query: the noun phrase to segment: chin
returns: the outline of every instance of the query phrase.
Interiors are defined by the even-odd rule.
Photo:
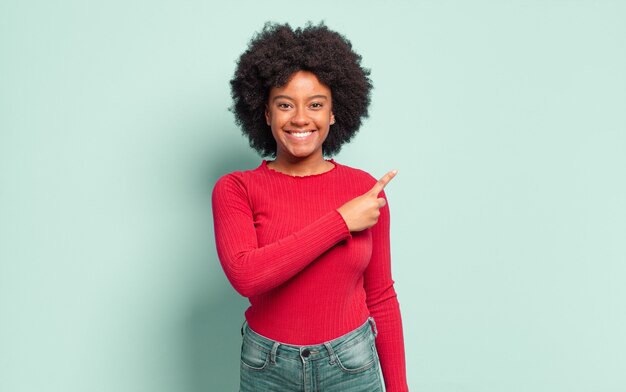
[[[311,153],[294,153],[290,154],[292,157],[302,159],[308,158],[314,155],[313,152],[309,152]]]
[[[299,158],[302,159],[310,157],[316,154],[317,151],[313,149],[288,149],[290,150],[286,150],[287,154],[295,158]]]

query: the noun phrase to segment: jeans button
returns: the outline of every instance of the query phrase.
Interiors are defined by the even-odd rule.
[[[309,357],[310,353],[311,353],[309,349],[304,349],[302,352],[302,356],[306,358],[307,357]]]

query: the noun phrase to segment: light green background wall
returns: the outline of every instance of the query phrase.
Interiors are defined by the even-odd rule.
[[[409,381],[412,390],[442,392],[526,391],[531,392],[626,391],[626,3],[622,1],[491,1],[338,2],[76,1],[12,1],[0,2],[0,392],[196,392],[237,390],[239,331],[246,303],[228,284],[219,266],[213,241],[210,194],[214,181],[225,172],[256,167],[260,162],[232,122],[228,84],[236,58],[266,19],[298,25],[321,20],[348,36],[371,70],[375,85],[371,115],[356,139],[335,158],[378,176],[395,167],[401,172],[387,188],[392,214],[393,267],[404,319]]]

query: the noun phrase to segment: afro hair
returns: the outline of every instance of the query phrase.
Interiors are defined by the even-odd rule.
[[[266,104],[272,87],[281,87],[288,83],[290,76],[299,71],[309,71],[316,75],[319,81],[330,88],[332,96],[332,108],[336,121],[322,147],[324,155],[331,156],[339,152],[343,144],[351,140],[361,126],[362,119],[367,117],[372,83],[369,77],[370,70],[361,66],[361,56],[352,50],[352,45],[343,35],[331,30],[322,22],[318,25],[313,25],[309,22],[304,28],[292,29],[289,24],[279,24],[266,22],[262,30],[251,39],[247,49],[239,58],[233,78],[230,82],[233,105],[230,109],[234,114],[236,123],[242,128],[243,134],[249,138],[250,146],[263,156],[275,157],[277,145],[264,116]]]

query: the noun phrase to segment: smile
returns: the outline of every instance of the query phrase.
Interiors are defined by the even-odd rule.
[[[303,140],[307,138],[308,136],[312,135],[314,131],[307,131],[303,132],[297,131],[286,131],[287,134],[291,136],[291,137],[299,140]]]

